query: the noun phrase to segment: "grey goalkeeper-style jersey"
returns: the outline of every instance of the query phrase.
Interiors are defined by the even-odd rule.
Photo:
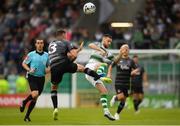
[[[51,68],[52,67],[57,66],[57,65],[66,61],[67,60],[69,60],[67,56],[67,54],[70,50],[75,48],[75,46],[71,43],[67,41],[61,40],[56,40],[51,42],[50,43],[48,49],[49,59]]]
[[[117,70],[116,74],[115,85],[129,85],[130,83],[130,79],[132,70],[137,68],[137,67],[132,59],[128,58],[127,59],[123,58],[122,58],[118,61],[120,62],[115,63],[114,61],[112,64],[112,66],[115,66],[116,64],[116,70]]]

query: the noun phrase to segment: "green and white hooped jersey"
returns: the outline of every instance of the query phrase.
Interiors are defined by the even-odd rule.
[[[91,53],[90,59],[88,63],[97,63],[97,62],[110,64],[114,58],[113,54],[108,51],[109,50],[105,48],[102,43],[98,42],[93,43],[95,44],[106,52],[107,52],[107,55],[106,56],[102,56],[100,53],[100,51],[93,50],[92,55]]]

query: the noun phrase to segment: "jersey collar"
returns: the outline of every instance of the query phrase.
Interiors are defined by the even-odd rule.
[[[43,52],[38,52],[36,49],[36,53],[40,55],[43,55],[44,54],[44,50]]]

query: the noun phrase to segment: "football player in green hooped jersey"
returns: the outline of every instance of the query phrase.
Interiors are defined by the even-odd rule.
[[[107,49],[110,45],[112,41],[112,37],[108,34],[104,34],[103,37],[101,44],[100,42],[91,43],[90,42],[89,47],[94,50],[90,57],[90,59],[88,63],[92,63],[96,64],[96,70],[98,74],[102,77],[105,77],[106,75],[106,72],[105,72],[108,65],[111,64],[111,63],[114,58],[114,57]],[[105,82],[110,83],[112,82],[111,78],[108,78],[106,77]]]
[[[112,82],[111,78],[106,77],[106,73],[105,70],[109,63],[110,65],[114,57],[111,53],[107,50],[112,42],[112,37],[108,34],[104,34],[102,40],[102,42],[91,43],[90,42],[89,47],[94,50],[90,57],[89,61],[88,62],[85,67],[93,70],[97,72],[101,77],[101,79],[96,81],[90,76],[86,74],[86,79],[99,91],[101,96],[100,101],[102,105],[104,112],[104,116],[108,118],[110,120],[115,120],[113,116],[111,114],[108,108],[107,101],[107,94],[108,92],[106,88],[103,83],[104,82],[108,83],[110,83]],[[100,81],[103,80],[103,82]]]

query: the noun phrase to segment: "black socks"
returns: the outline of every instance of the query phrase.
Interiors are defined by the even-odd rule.
[[[143,101],[141,100],[133,100],[134,106],[135,111],[138,111],[139,104]]]
[[[23,101],[24,105],[26,105],[28,101],[29,101],[33,99],[32,95],[31,94],[24,100]]]
[[[84,73],[90,76],[94,77],[94,79],[95,81],[99,79],[100,77],[96,72],[88,68],[85,68]]]
[[[58,91],[55,90],[51,91],[51,97],[53,104],[54,108],[57,108],[58,104],[57,106],[58,103],[57,98],[57,92]]]
[[[118,114],[121,112],[124,107],[125,104],[126,103],[121,101],[119,104],[117,111]]]
[[[36,102],[37,101],[33,99],[32,101],[31,99],[31,101],[28,108],[27,112],[25,117],[29,117],[30,114],[35,106]]]

